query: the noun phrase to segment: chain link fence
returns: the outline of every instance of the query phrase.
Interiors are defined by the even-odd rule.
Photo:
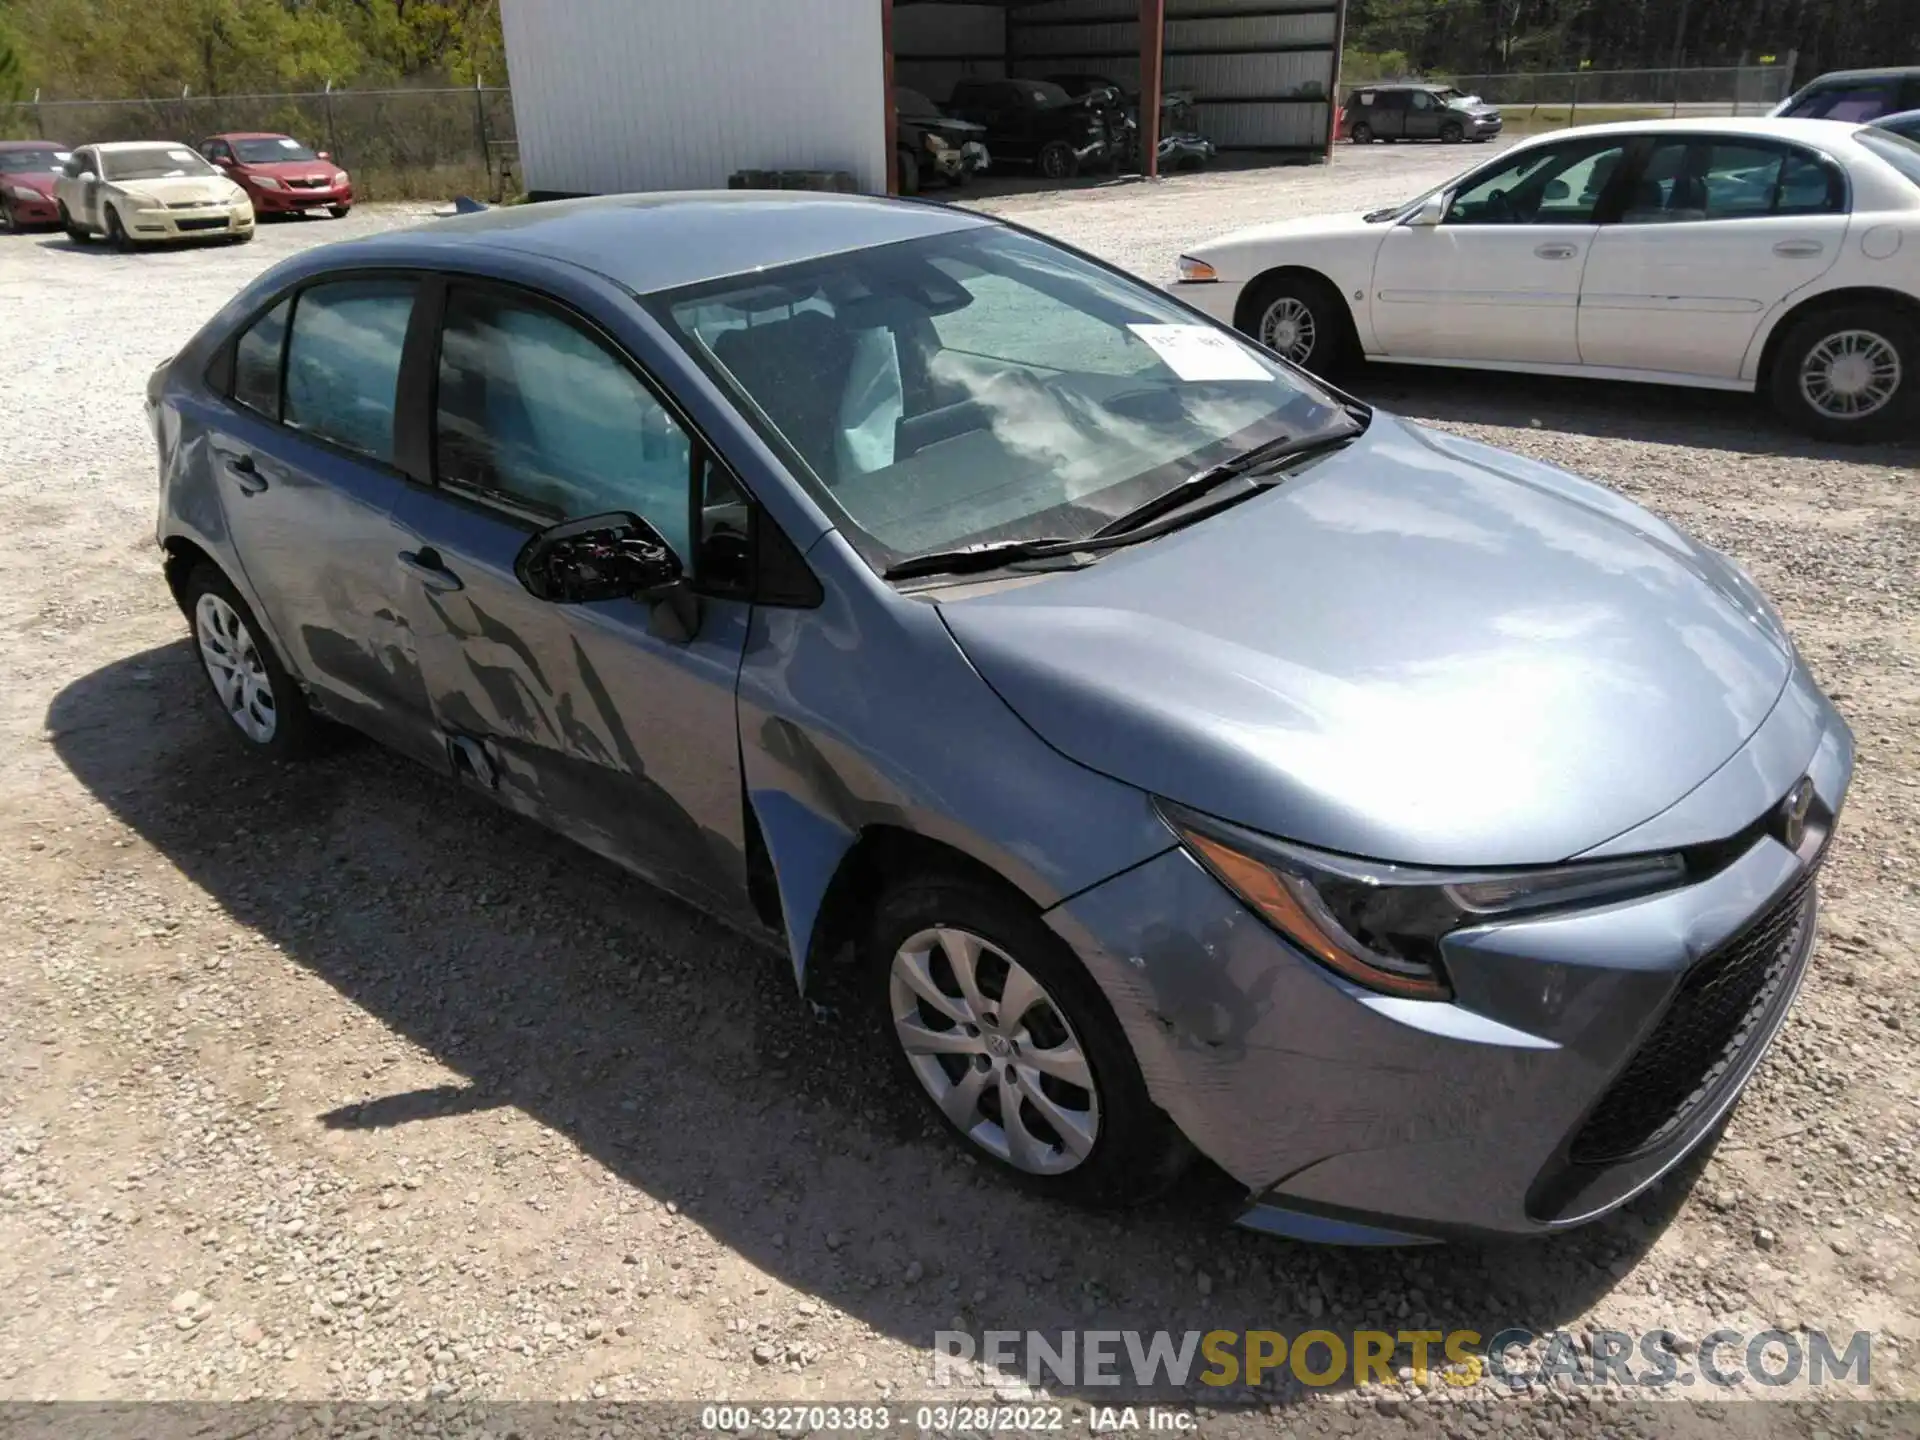
[[[358,200],[443,199],[462,194],[498,199],[517,186],[511,93],[504,87],[461,88],[314,92],[127,100],[31,101],[0,106],[0,138],[46,138],[72,145],[118,140],[174,140],[195,144],[208,135],[238,131],[283,132],[325,152],[352,174]]]
[[[1509,129],[1544,129],[1617,120],[1683,117],[1687,115],[1764,115],[1789,94],[1793,73],[1789,65],[1673,69],[1465,74],[1437,78],[1500,107]]]

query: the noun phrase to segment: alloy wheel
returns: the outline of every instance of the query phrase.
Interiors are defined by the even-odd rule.
[[[1849,329],[1827,336],[1808,351],[1800,366],[1799,381],[1802,396],[1808,405],[1821,416],[1833,420],[1856,421],[1879,412],[1891,402],[1902,386],[1903,367],[1898,348],[1883,336],[1864,329]]]
[[[891,962],[888,998],[896,1035],[915,1074],[944,1115],[976,1145],[1018,1169],[1034,1175],[1061,1175],[1078,1167],[1090,1154],[1100,1133],[1101,1111],[1095,1080],[1081,1042],[1057,1003],[1035,976],[991,942],[967,930],[945,927],[919,931],[900,945]]]
[[[1318,336],[1316,320],[1310,307],[1298,297],[1284,296],[1269,306],[1263,315],[1260,326],[1260,339],[1264,345],[1296,364],[1304,365],[1313,353]]]
[[[195,605],[195,631],[204,666],[224,707],[238,728],[250,741],[265,745],[273,740],[278,724],[278,714],[271,682],[259,649],[239,613],[221,595],[204,592]]]

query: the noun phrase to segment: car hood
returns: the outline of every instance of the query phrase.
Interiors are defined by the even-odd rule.
[[[344,168],[325,161],[277,162],[251,163],[237,168],[246,174],[269,177],[281,180],[304,180],[311,179],[328,180]]]
[[[0,175],[0,185],[16,186],[32,190],[48,198],[53,197],[57,175],[51,172],[13,172]]]
[[[1212,260],[1239,252],[1256,254],[1268,245],[1283,241],[1345,240],[1361,235],[1374,242],[1381,239],[1388,227],[1367,223],[1364,211],[1294,218],[1231,232],[1188,249],[1183,253]]]
[[[180,176],[176,177],[109,182],[113,188],[131,198],[158,205],[194,203],[225,202],[237,198],[240,193],[237,186],[223,177]]]
[[[1037,733],[1071,759],[1151,792],[1265,832],[1349,854],[1433,866],[1535,865],[1574,856],[1668,809],[1751,738],[1782,692],[1793,665],[1791,646],[1749,580],[1726,561],[1610,491],[1550,467],[1377,414],[1367,434],[1274,490],[1079,571],[941,591],[941,615],[976,670]]]

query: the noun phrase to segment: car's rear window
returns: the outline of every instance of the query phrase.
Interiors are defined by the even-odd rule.
[[[1920,188],[1920,143],[1889,130],[1870,128],[1856,132],[1855,138],[1858,143],[1885,161],[1916,186]]]

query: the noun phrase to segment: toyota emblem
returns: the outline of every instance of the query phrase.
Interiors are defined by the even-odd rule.
[[[1780,838],[1789,849],[1798,852],[1806,835],[1808,820],[1815,796],[1812,780],[1803,777],[1780,805]]]

